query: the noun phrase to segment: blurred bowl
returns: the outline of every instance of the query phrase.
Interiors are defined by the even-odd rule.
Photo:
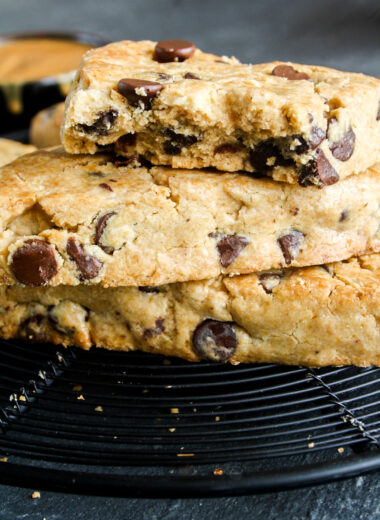
[[[0,134],[7,133],[28,127],[32,117],[40,110],[65,99],[75,74],[76,66],[73,70],[56,73],[31,80],[22,80],[22,71],[19,79],[0,79]],[[79,31],[47,31],[43,32],[13,33],[0,35],[0,47],[13,41],[28,40],[57,40],[71,42],[76,42],[86,45],[90,48],[99,47],[110,42],[100,35]]]

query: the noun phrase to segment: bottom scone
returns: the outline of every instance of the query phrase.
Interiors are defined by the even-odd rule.
[[[380,365],[380,253],[324,266],[276,271],[232,277],[219,277],[211,280],[173,284],[159,287],[142,287],[104,288],[97,286],[66,286],[33,288],[12,286],[0,288],[0,335],[4,338],[23,338],[36,341],[78,346],[87,349],[94,346],[117,350],[140,350],[185,358],[192,361],[206,359],[214,361],[247,362],[269,362],[313,366],[354,364],[359,366]]]

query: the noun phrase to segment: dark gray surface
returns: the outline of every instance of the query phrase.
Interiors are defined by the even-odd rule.
[[[255,62],[275,59],[317,63],[380,75],[380,6],[378,1],[360,0],[346,0],[292,1],[270,0],[258,2],[246,0],[101,0],[68,0],[60,2],[53,0],[0,0],[0,33],[18,30],[65,29],[81,29],[98,32],[112,39],[160,39],[176,37],[192,40],[205,50],[219,54],[234,55],[244,61]],[[309,520],[334,520],[346,518],[372,520],[380,517],[380,492],[379,473],[311,489],[240,498],[177,500],[144,500],[83,497],[41,491],[41,499],[32,500],[33,482],[30,490],[0,486],[0,520],[72,520],[187,519],[250,518],[270,520],[294,519]]]

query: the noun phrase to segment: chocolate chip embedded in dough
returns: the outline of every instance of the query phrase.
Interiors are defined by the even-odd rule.
[[[156,336],[160,334],[165,331],[164,323],[165,319],[166,318],[157,318],[155,321],[155,327],[151,328],[145,329],[143,333],[143,339],[147,339],[151,337]]]
[[[344,221],[348,218],[349,214],[349,211],[348,210],[344,210],[343,212],[342,210],[339,220],[339,222],[343,222]]]
[[[83,245],[79,243],[72,237],[70,237],[67,242],[66,250],[71,260],[76,264],[79,271],[79,277],[80,281],[90,280],[98,276],[103,264],[102,262],[95,257],[86,253]]]
[[[296,71],[292,66],[284,64],[280,64],[275,67],[272,71],[272,75],[279,77],[286,78],[290,80],[308,80],[311,78],[305,73]]]
[[[186,79],[201,80],[200,76],[196,74],[191,72],[187,72],[184,76],[185,80]]]
[[[279,147],[273,138],[268,139],[260,142],[250,151],[250,162],[254,169],[262,172],[270,170],[276,166],[289,166],[294,165],[293,159],[288,159],[282,156],[281,152]]]
[[[322,187],[323,186],[331,185],[339,181],[339,175],[328,160],[322,150],[318,148],[315,153],[315,159],[302,167],[298,180],[299,186],[305,187],[314,185]]]
[[[157,74],[158,78],[164,81],[167,81],[172,79],[172,76],[169,75],[165,73],[160,72],[158,73]]]
[[[109,185],[106,183],[103,183],[99,184],[99,186],[100,187],[105,190],[112,192],[113,192],[113,188]]]
[[[224,144],[218,145],[214,150],[214,154],[237,153],[241,148],[241,146],[237,144],[233,143],[226,143]]]
[[[259,283],[267,294],[271,294],[273,290],[280,282],[282,277],[280,274],[276,273],[264,273],[260,275],[259,276]]]
[[[26,241],[13,253],[10,267],[17,280],[22,283],[29,286],[42,286],[48,283],[58,272],[58,265],[53,247],[46,242],[39,239],[31,239]]]
[[[355,148],[355,144],[356,138],[355,134],[351,126],[350,126],[343,136],[337,141],[333,142],[329,140],[329,147],[331,151],[333,156],[337,159],[343,162],[349,160],[353,153]],[[331,118],[328,123],[329,128],[331,124],[337,124],[336,118]]]
[[[178,133],[171,129],[165,129],[163,134],[167,139],[164,143],[163,147],[165,152],[169,155],[176,155],[181,153],[182,148],[190,146],[194,144],[198,141],[198,137],[193,135],[186,135]]]
[[[289,234],[284,235],[278,239],[278,243],[282,251],[285,262],[287,265],[291,264],[292,260],[296,259],[299,253],[300,247],[304,238],[304,234],[301,232],[296,230],[292,230]]]
[[[313,150],[318,147],[321,142],[326,138],[326,132],[321,128],[317,126],[313,126],[311,129],[311,138],[309,142],[309,146],[311,150]]]
[[[111,254],[112,254],[114,250],[112,247],[101,244],[101,238],[108,221],[112,216],[116,215],[116,212],[109,212],[105,214],[104,214],[98,218],[95,230],[95,244],[100,246],[106,253]]]
[[[108,135],[109,131],[112,127],[118,116],[118,111],[113,109],[106,111],[98,113],[98,118],[94,121],[92,125],[82,124],[78,124],[79,128],[84,132],[90,134],[95,133],[101,136],[105,136]]]
[[[234,355],[238,344],[237,338],[233,322],[227,322],[211,319],[204,319],[196,328],[192,336],[192,344],[197,354],[202,358],[212,361],[221,362],[226,361]]]
[[[154,60],[161,63],[174,62],[182,62],[186,60],[192,56],[196,50],[196,46],[192,42],[183,40],[165,40],[157,43],[155,47],[154,56]]]
[[[140,286],[138,287],[139,291],[146,293],[159,293],[159,291],[158,287],[152,286]]]
[[[150,109],[153,101],[158,95],[163,88],[163,85],[157,82],[153,82],[149,81],[130,78],[123,78],[118,83],[118,90],[128,101],[132,106],[139,107],[141,102],[144,109]]]
[[[45,333],[41,327],[44,321],[44,317],[41,313],[26,319],[25,321],[20,324],[20,336],[32,342],[36,342],[40,343],[48,341]]]
[[[221,265],[225,268],[229,267],[249,243],[249,238],[239,235],[230,235],[224,236],[216,233],[212,233],[208,235],[213,238],[219,238],[216,245],[219,255]]]

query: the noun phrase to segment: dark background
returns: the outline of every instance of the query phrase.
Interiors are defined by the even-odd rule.
[[[155,40],[176,38],[192,40],[204,50],[218,54],[233,55],[245,62],[258,62],[276,59],[329,65],[338,68],[380,75],[380,1],[360,0],[268,0],[264,1],[228,0],[0,0],[0,32],[53,29],[65,30],[78,29],[97,32],[111,39],[150,39]],[[219,499],[151,500],[75,496],[42,491],[40,499],[34,500],[30,497],[34,488],[32,481],[29,490],[0,486],[0,520],[77,520],[184,519],[258,519],[333,520],[349,518],[371,520],[380,517],[380,490],[379,473],[346,481],[309,489],[258,496]]]

